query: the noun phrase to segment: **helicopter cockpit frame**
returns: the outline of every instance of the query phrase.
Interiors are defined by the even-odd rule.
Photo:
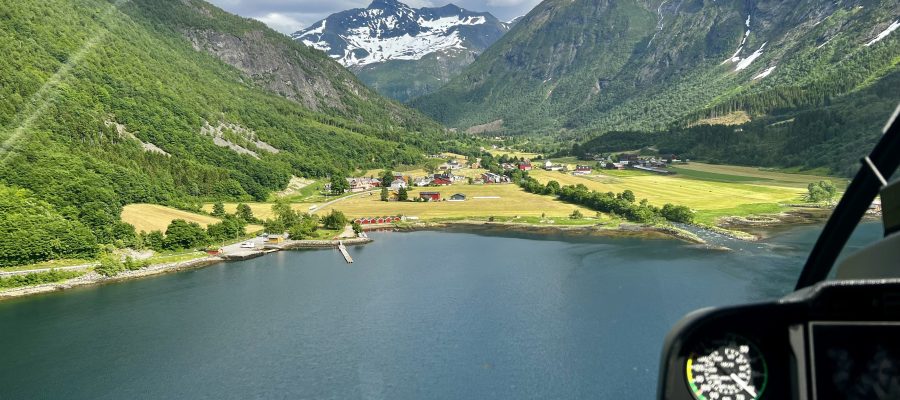
[[[899,106],[883,130],[883,136],[870,154],[862,159],[861,166],[821,233],[800,275],[794,293],[774,302],[697,310],[686,316],[675,325],[666,338],[661,359],[658,398],[677,400],[826,399],[900,399],[900,181],[888,183],[886,179],[900,164]],[[856,226],[880,192],[883,208],[884,238],[835,264]],[[836,279],[825,281],[834,267]]]

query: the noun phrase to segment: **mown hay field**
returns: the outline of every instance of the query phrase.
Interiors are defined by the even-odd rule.
[[[344,212],[349,218],[394,215],[414,216],[423,219],[453,219],[496,216],[500,217],[529,216],[566,217],[577,209],[587,216],[595,213],[585,208],[563,202],[548,196],[529,194],[514,184],[491,185],[478,185],[456,184],[451,186],[415,188],[408,193],[411,199],[419,197],[419,193],[427,191],[440,192],[443,199],[448,199],[454,194],[459,193],[467,195],[467,200],[463,201],[413,202],[381,201],[378,192],[352,197],[318,209],[324,203],[292,203],[294,210],[305,212],[315,209],[318,215],[325,215],[333,209]],[[272,217],[271,203],[248,203],[255,216],[264,219]],[[237,205],[233,204],[225,204],[226,211],[233,212]],[[209,203],[206,208],[211,210]]]
[[[160,205],[150,204],[132,204],[124,207],[121,218],[125,222],[134,225],[138,233],[142,231],[149,232],[155,230],[165,232],[168,226],[173,220],[180,219],[197,223],[205,228],[207,225],[217,223],[221,221],[219,218],[201,214],[194,213]],[[256,232],[263,228],[258,225],[248,225],[246,229],[249,232]],[[232,213],[236,206],[232,206]]]

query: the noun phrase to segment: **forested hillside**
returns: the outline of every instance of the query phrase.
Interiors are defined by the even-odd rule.
[[[17,221],[5,217],[0,242],[26,247],[19,239],[28,216],[53,219],[55,226],[89,227],[85,242],[112,243],[128,230],[117,228],[121,207],[129,203],[146,202],[188,206],[204,199],[260,200],[286,185],[291,175],[322,176],[340,171],[416,162],[443,129],[428,119],[370,91],[353,76],[322,53],[304,47],[256,22],[230,15],[200,0],[140,0],[111,2],[102,0],[26,0],[0,3],[0,185],[4,197],[25,199],[36,206],[16,207]],[[79,256],[81,246],[57,245],[52,257]],[[260,54],[274,55],[276,60],[260,61]]]
[[[702,160],[711,162],[773,167],[789,167],[803,169],[824,169],[833,174],[851,177],[860,167],[859,159],[875,145],[886,121],[898,105],[898,88],[900,84],[900,71],[894,71],[876,83],[859,91],[834,99],[826,105],[796,109],[782,110],[775,114],[739,125],[699,125],[688,127],[677,127],[661,132],[610,132],[579,145],[573,146],[573,155],[593,154],[635,150],[643,148],[654,148],[663,154],[675,154],[684,159]]]
[[[585,138],[611,131],[660,131],[739,111],[754,119],[784,111],[827,106],[835,98],[861,90],[897,70],[900,59],[900,33],[894,31],[900,23],[900,2],[884,0],[858,0],[837,2],[821,0],[784,1],[640,0],[608,1],[578,0],[545,0],[446,87],[412,104],[443,123],[462,129],[502,120],[503,133],[551,135],[572,138]]]

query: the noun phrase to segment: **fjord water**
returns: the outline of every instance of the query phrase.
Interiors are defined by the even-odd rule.
[[[283,252],[243,262],[226,263],[187,272],[0,303],[0,399],[242,398],[408,399],[527,398],[652,398],[655,392],[659,354],[663,338],[672,324],[687,312],[702,307],[776,298],[790,291],[820,226],[789,228],[761,243],[735,243],[735,252],[713,251],[675,241],[622,238],[585,238],[453,232],[374,233],[375,243],[349,249],[356,263],[349,265],[333,250]],[[877,238],[880,224],[862,225],[861,242]]]

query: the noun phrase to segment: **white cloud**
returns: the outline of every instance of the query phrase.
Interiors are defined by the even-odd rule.
[[[432,1],[428,0],[401,0],[403,3],[411,7],[415,8],[430,7],[434,7],[435,5],[436,4]]]
[[[276,12],[272,12],[262,16],[257,16],[252,18],[264,23],[273,29],[285,34],[290,34],[304,27],[306,25],[298,20],[288,15]]]
[[[528,5],[530,10],[531,8],[540,2],[540,0],[487,0],[486,3],[488,6],[497,7],[519,7],[524,5]]]

